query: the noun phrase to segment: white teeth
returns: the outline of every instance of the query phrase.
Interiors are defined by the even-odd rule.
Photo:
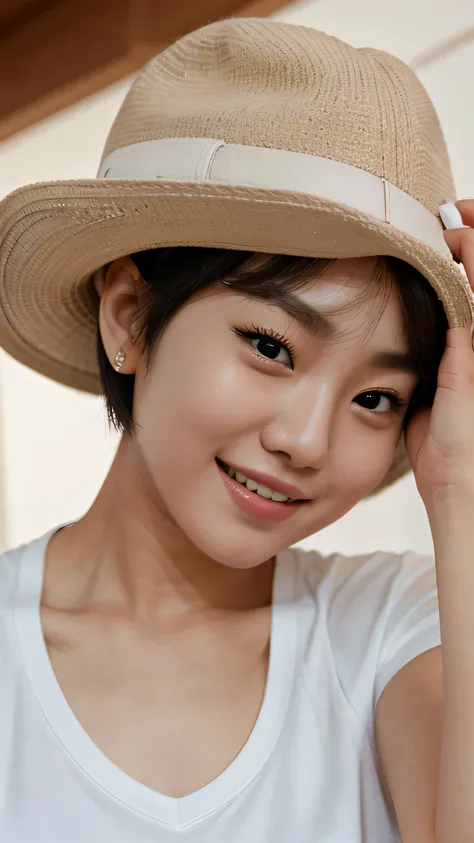
[[[255,492],[266,499],[270,499],[277,502],[286,502],[291,500],[289,497],[279,492],[271,490],[270,488],[263,484],[259,484],[252,479],[248,478],[240,472],[226,466],[227,473],[230,477],[235,478],[240,483],[246,486],[249,491]]]
[[[258,484],[257,490],[258,494],[267,499],[271,499],[272,497],[272,490],[268,487],[267,486]]]
[[[285,502],[289,500],[288,496],[278,492],[273,492],[272,495],[272,500],[279,502]]]

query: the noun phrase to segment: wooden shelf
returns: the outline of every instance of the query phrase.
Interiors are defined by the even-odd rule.
[[[250,3],[237,0],[180,0],[174,3],[161,0],[0,0],[0,140],[62,109],[137,70],[153,56],[184,34],[213,21],[233,16],[265,17],[287,4],[281,0],[256,0]]]

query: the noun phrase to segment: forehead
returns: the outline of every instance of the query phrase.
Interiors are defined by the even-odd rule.
[[[396,283],[385,262],[375,257],[337,259],[298,291],[298,297],[323,315],[329,316],[340,332],[349,330],[351,334],[359,327],[365,327],[372,318],[376,306],[377,325],[374,324],[372,339],[375,343],[381,338],[388,340],[397,338],[401,347],[404,341],[402,308]],[[368,295],[361,295],[366,290]]]
[[[365,257],[363,258],[347,258],[335,260],[313,279],[308,279],[308,283],[304,290],[304,299],[309,303],[317,303],[319,308],[323,307],[329,312],[353,301],[359,294],[362,289],[372,282],[380,259],[376,257]],[[381,281],[387,278],[387,269],[382,265]]]

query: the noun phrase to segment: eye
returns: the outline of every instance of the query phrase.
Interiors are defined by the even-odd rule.
[[[383,414],[389,412],[393,412],[400,413],[405,406],[407,402],[403,400],[397,392],[384,390],[372,390],[358,395],[356,401],[363,400],[368,406],[365,408],[377,414]],[[380,405],[382,398],[389,405],[384,407],[382,400],[382,408]]]
[[[291,366],[291,357],[289,351],[278,340],[265,336],[251,340],[251,345],[263,356],[276,362],[280,362],[286,365],[289,363]]]
[[[246,328],[233,328],[234,332],[239,336],[249,341],[253,347],[264,359],[288,365],[294,370],[294,348],[288,340],[271,329],[261,328],[252,325],[253,331]],[[390,412],[401,414],[408,402],[401,398],[400,394],[395,391],[374,389],[361,394],[354,400],[364,402],[369,405],[365,408],[376,414],[386,414]],[[383,406],[383,399],[387,402],[388,406]]]
[[[235,333],[247,340],[249,340],[253,348],[264,358],[294,368],[294,349],[288,340],[271,329],[262,329],[252,326],[254,330],[240,329],[234,328]]]

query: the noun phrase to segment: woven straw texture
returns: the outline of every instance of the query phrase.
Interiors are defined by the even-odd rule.
[[[471,325],[474,313],[473,297],[463,271],[450,259],[396,228],[344,205],[301,193],[231,184],[93,179],[22,186],[0,203],[0,344],[18,360],[61,383],[94,393],[100,392],[96,350],[96,325],[90,288],[91,273],[110,261],[134,251],[160,246],[193,245],[328,257],[386,254],[404,259],[424,274],[443,302],[450,325]],[[222,20],[185,36],[147,64],[130,89],[109,133],[102,160],[114,150],[145,141],[173,137],[215,138],[228,143],[300,152],[346,163],[388,180],[437,215],[439,205],[456,198],[448,156],[437,114],[421,82],[401,60],[376,49],[358,49],[314,29],[261,19]],[[390,484],[409,469],[402,441],[393,465],[380,489]]]

